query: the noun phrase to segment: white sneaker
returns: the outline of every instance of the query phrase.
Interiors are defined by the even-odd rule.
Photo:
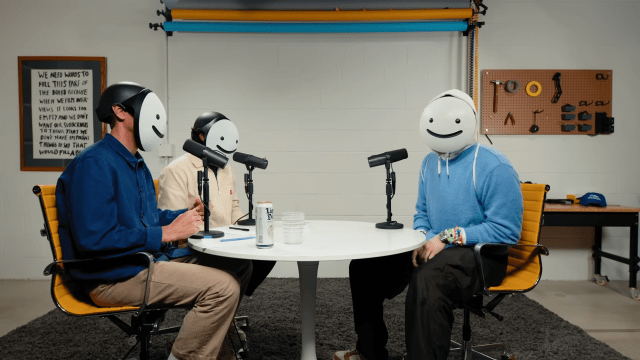
[[[335,352],[333,355],[333,360],[367,360],[361,356],[357,350],[353,349],[354,350],[341,351]]]

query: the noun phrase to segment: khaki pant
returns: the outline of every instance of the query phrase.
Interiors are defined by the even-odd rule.
[[[203,254],[198,254],[171,260],[167,262],[156,262],[152,266],[147,305],[171,305],[192,307],[185,317],[184,321],[172,348],[173,355],[180,360],[215,360],[234,316],[241,296],[248,283],[251,273],[251,261],[226,258]],[[89,295],[97,306],[120,306],[124,305],[139,306],[143,299],[148,270],[144,270],[132,278],[117,283],[101,284],[89,291]]]

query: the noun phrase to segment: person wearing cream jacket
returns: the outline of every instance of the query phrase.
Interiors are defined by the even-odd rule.
[[[198,190],[198,171],[203,171],[203,161],[192,154],[184,154],[173,161],[163,169],[159,178],[159,185],[158,204],[160,209],[179,209],[184,208],[186,204],[193,204],[200,196]],[[241,218],[245,216],[239,204],[236,189],[236,178],[231,166],[227,166],[223,169],[208,169],[209,187],[210,229],[234,224]],[[239,147],[239,135],[235,124],[222,114],[215,112],[205,112],[198,117],[194,123],[191,134],[192,140],[222,153],[230,159]],[[256,289],[267,276],[275,265],[273,261],[248,260],[253,270],[248,284],[243,284],[242,290],[244,295],[251,296]],[[179,243],[180,247],[187,247],[187,239]],[[230,261],[231,259],[221,257],[221,261]],[[203,223],[200,230],[204,229]]]

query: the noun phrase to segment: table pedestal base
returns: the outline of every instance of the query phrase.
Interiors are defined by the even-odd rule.
[[[315,335],[315,308],[317,281],[318,261],[298,261],[299,276],[301,300],[301,317],[302,343],[301,360],[317,360],[316,354]]]

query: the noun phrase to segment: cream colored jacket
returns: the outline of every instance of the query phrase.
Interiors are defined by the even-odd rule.
[[[192,207],[198,195],[197,172],[203,170],[203,164],[202,160],[190,154],[186,154],[177,158],[162,170],[159,179],[158,205],[160,209],[178,210]],[[230,166],[218,170],[216,177],[211,169],[208,170],[210,196],[209,203],[211,211],[210,220],[210,229],[232,224],[244,215],[239,205],[239,201],[236,195],[235,176]],[[203,224],[200,229],[205,229]]]

